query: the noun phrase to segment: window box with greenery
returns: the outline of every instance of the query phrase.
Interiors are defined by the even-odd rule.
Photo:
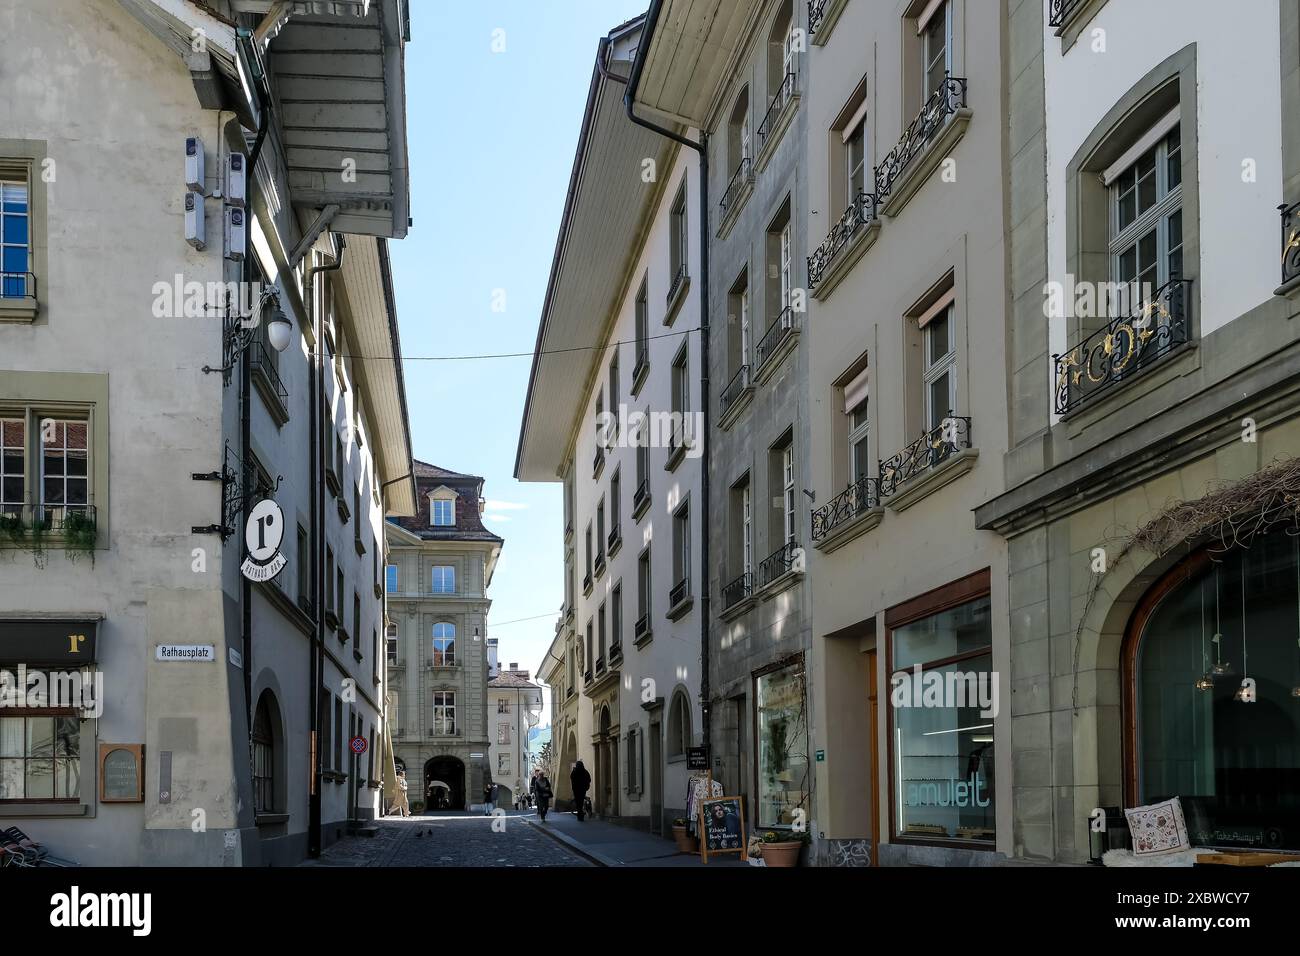
[[[107,450],[98,446],[89,419],[54,419],[34,408],[22,408],[7,412],[0,409],[0,549],[21,549],[32,553],[38,566],[44,567],[48,550],[62,550],[71,561],[86,555],[92,559],[100,540],[99,514],[92,495],[92,480],[103,480],[98,458]],[[33,504],[28,498],[37,497],[39,501]]]

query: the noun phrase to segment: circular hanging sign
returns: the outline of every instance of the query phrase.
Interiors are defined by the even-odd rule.
[[[279,550],[284,534],[284,518],[282,510],[273,499],[267,498],[257,503],[250,512],[245,526],[245,541],[247,555],[240,570],[247,579],[260,582],[272,580],[287,565],[287,559]]]

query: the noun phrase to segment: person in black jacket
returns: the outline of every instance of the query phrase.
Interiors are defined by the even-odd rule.
[[[545,821],[553,795],[551,783],[543,772],[538,777],[534,778],[533,791],[537,809],[540,820]]]
[[[572,770],[570,779],[577,811],[578,821],[585,820],[584,812],[586,796],[591,784],[591,777],[580,759]]]

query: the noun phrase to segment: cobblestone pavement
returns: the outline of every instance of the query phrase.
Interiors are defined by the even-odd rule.
[[[546,835],[529,826],[522,818],[532,812],[507,811],[502,832],[493,831],[493,820],[480,814],[449,813],[403,818],[386,818],[373,822],[379,832],[373,837],[345,837],[326,849],[319,860],[307,861],[303,866],[358,867],[577,867],[592,865]]]

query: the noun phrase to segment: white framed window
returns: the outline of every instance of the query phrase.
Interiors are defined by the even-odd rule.
[[[1112,281],[1122,284],[1120,290],[1121,301],[1115,304],[1123,315],[1131,314],[1145,302],[1151,292],[1182,274],[1183,241],[1182,222],[1181,138],[1179,124],[1175,122],[1170,129],[1119,170],[1111,169],[1102,178],[1109,180],[1110,198],[1110,248]]]
[[[437,527],[449,527],[455,525],[455,501],[450,499],[433,499],[431,503],[431,525]]]
[[[864,113],[853,126],[844,132],[844,145],[846,153],[847,185],[847,202],[852,203],[859,194],[866,191],[868,165],[866,153],[866,118]]]
[[[739,131],[740,157],[741,161],[752,158],[752,134],[750,112],[748,105],[748,95],[746,91],[746,96],[743,116],[741,120]]]
[[[511,773],[511,755],[507,753],[498,753],[498,768],[497,772],[504,775]]]
[[[88,449],[88,421],[49,419],[41,422],[42,451],[41,464],[41,503],[46,506],[83,506],[89,504]]]
[[[792,14],[786,26],[782,42],[782,72],[781,83],[785,83],[789,76],[795,72],[796,60],[796,55],[794,43],[794,20]],[[783,85],[782,106],[789,100],[793,92],[793,85]]]
[[[924,326],[923,330],[924,346],[924,364],[925,414],[928,428],[932,430],[940,428],[944,420],[952,415],[956,406],[956,363],[954,306],[950,303]]]
[[[434,624],[432,628],[432,650],[431,663],[435,666],[454,666],[456,662],[455,653],[456,630],[455,625],[448,622],[440,622]]]
[[[454,691],[433,691],[433,709],[431,730],[434,734],[450,736],[456,734],[456,695]]]
[[[786,445],[781,452],[782,459],[783,501],[783,522],[784,544],[788,545],[794,543],[796,531],[795,504],[795,481],[793,447],[792,443]]]
[[[507,722],[500,722],[497,726],[497,741],[498,745],[510,745],[510,724]]]
[[[752,334],[751,328],[750,297],[747,281],[745,287],[741,290],[739,302],[741,345],[741,352],[740,365],[749,364],[752,346],[751,340]]]
[[[847,412],[850,482],[854,483],[871,473],[872,467],[869,451],[869,401],[864,395],[860,402]]]
[[[922,42],[923,87],[922,91],[923,103],[943,86],[946,74],[951,70],[952,32],[952,3],[945,0],[938,7],[929,12],[929,18],[918,24]]]
[[[689,501],[682,504],[673,515],[674,571],[674,586],[689,581],[691,570],[691,545]]]
[[[431,570],[431,585],[432,593],[439,594],[454,594],[456,590],[455,566],[434,565]]]
[[[508,714],[510,711],[509,701],[505,698],[499,698],[497,702],[497,714]]]
[[[787,221],[780,231],[779,251],[780,301],[782,311],[791,305],[792,275],[792,266],[791,225]]]
[[[35,295],[28,273],[32,272],[31,257],[30,202],[29,185],[26,180],[7,176],[0,180],[0,298],[21,298]]]
[[[398,635],[398,628],[396,624],[387,624],[385,632],[386,658],[389,664],[394,664],[398,663],[399,646]]]
[[[753,572],[753,540],[752,517],[752,489],[750,484],[747,480],[741,491],[742,541],[742,554],[743,572],[749,574]]]
[[[0,513],[19,513],[25,501],[26,466],[27,459],[26,442],[26,423],[24,418],[0,418]]]

